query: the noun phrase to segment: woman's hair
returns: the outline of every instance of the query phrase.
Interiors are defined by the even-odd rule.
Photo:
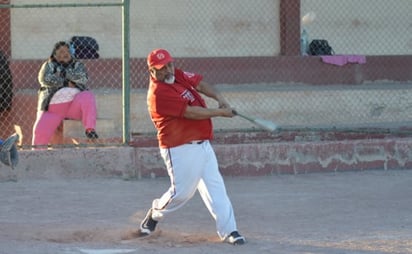
[[[70,47],[69,43],[68,43],[64,41],[60,41],[56,43],[53,48],[52,52],[50,56],[51,59],[55,60],[55,56],[56,52],[60,47],[65,46],[70,49]]]

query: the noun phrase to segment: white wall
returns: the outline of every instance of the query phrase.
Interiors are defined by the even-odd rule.
[[[164,47],[170,49],[177,58],[186,56],[195,57],[236,56],[259,56],[276,55],[280,52],[279,31],[279,0],[266,0],[252,1],[246,0],[230,1],[214,0],[202,1],[180,0],[131,0],[130,27],[131,57],[145,57],[150,50],[157,47]],[[88,35],[97,39],[101,48],[100,53],[103,58],[121,57],[121,7],[99,7],[97,8],[35,8],[28,9],[16,8],[12,9],[12,54],[14,59],[43,59],[49,55],[55,41],[68,39],[73,35]],[[120,2],[117,0],[73,0],[69,3],[91,2],[95,3],[108,2]],[[33,4],[33,0],[12,0],[12,4]],[[61,3],[61,0],[38,0],[34,3]]]
[[[279,0],[210,0],[206,1],[186,0],[131,0],[130,34],[131,46],[130,52],[132,57],[145,57],[150,50],[157,47],[164,47],[170,49],[176,57],[252,56],[275,56],[280,52],[279,29]],[[316,20],[307,27],[310,38],[323,38],[328,40],[337,54],[362,54],[371,55],[412,54],[412,30],[411,19],[412,7],[411,0],[398,0],[394,1],[380,0],[302,0],[302,15],[313,10],[316,14]],[[55,41],[68,39],[74,35],[88,35],[97,39],[101,48],[100,53],[102,58],[117,58],[121,56],[121,7],[90,7],[88,8],[33,8],[27,9],[13,8],[11,13],[12,55],[13,59],[43,59],[49,55]],[[57,0],[11,0],[12,4],[22,4],[61,3],[67,1]],[[85,3],[120,2],[120,0],[69,0],[70,3]]]
[[[302,16],[312,10],[316,15],[314,22],[306,27],[311,38],[323,38],[328,40],[337,54],[394,55],[412,54],[412,0],[399,0],[393,1],[379,0],[301,0],[301,10]]]
[[[50,54],[54,43],[60,40],[69,40],[72,35],[86,35],[94,37],[98,40],[101,49],[100,52],[102,56],[108,57],[121,56],[121,8],[117,7],[111,7],[103,8],[99,8],[30,8],[26,9],[20,8],[12,8],[11,14],[12,54],[13,59],[42,59],[47,58]],[[12,4],[40,4],[64,2],[78,3],[87,1],[77,0],[64,1],[58,0],[11,0]],[[95,0],[90,2],[119,2],[114,0]]]

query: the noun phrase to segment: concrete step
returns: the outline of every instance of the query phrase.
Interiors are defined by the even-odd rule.
[[[359,85],[333,85],[314,86],[302,84],[256,84],[234,85],[217,85],[232,106],[239,112],[252,117],[272,121],[284,130],[293,130],[297,128],[345,128],[376,127],[395,128],[407,126],[411,126],[412,120],[411,108],[412,94],[412,86],[407,83],[387,83],[381,82]],[[3,136],[7,136],[14,131],[13,125],[20,125],[23,133],[22,142],[26,145],[31,144],[33,122],[35,121],[37,100],[37,91],[32,89],[21,91],[16,91],[12,111],[3,113],[0,131]],[[97,88],[93,90],[96,95],[98,118],[111,119],[115,131],[106,137],[114,139],[122,136],[123,113],[122,108],[123,103],[121,89],[111,89]],[[147,89],[132,89],[130,93],[130,112],[129,117],[131,135],[155,133],[155,129],[148,113],[146,101]],[[260,129],[253,124],[239,117],[228,118],[218,117],[212,120],[215,131],[248,130]],[[106,136],[106,124],[98,122],[97,129],[99,136]],[[80,132],[73,136],[84,137],[83,128],[74,127],[69,129]],[[208,105],[213,108],[217,106],[215,101],[205,98]],[[23,109],[25,117],[20,117]]]
[[[64,120],[63,123],[63,136],[66,137],[84,137],[85,135],[85,130],[83,126],[81,121],[73,120]],[[116,134],[115,122],[110,119],[103,119],[101,118],[96,120],[96,132],[97,132],[99,136],[112,136],[115,132]]]
[[[75,120],[64,120],[62,124],[62,137],[60,140],[61,143],[66,144],[72,144],[89,143],[85,135],[85,130],[83,125],[81,121]],[[99,137],[99,140],[103,140],[109,138],[117,137],[121,137],[123,135],[116,128],[115,123],[112,119],[102,118],[98,118],[96,121],[96,131]]]

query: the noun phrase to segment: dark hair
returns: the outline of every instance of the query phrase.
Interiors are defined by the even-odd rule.
[[[70,47],[69,43],[68,43],[64,41],[60,41],[56,43],[53,48],[52,52],[50,56],[50,58],[54,59],[54,57],[56,53],[56,52],[60,47],[65,46],[70,49]]]

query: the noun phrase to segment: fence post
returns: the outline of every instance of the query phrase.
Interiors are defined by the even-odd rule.
[[[130,27],[129,28],[130,20],[130,0],[124,0],[122,10],[122,71],[122,83],[123,114],[123,144],[128,143],[130,140],[130,79],[130,63],[129,58],[130,44],[129,39],[130,35],[129,31]]]

